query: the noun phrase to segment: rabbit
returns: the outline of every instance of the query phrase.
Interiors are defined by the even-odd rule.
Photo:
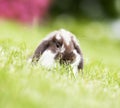
[[[54,31],[47,35],[42,41],[36,49],[33,55],[32,59],[32,63],[38,63],[48,68],[51,68],[56,66],[56,61],[60,62],[58,63],[61,64],[68,64],[72,67],[73,73],[76,76],[78,74],[79,70],[83,70],[83,55],[81,51],[80,47],[76,38],[75,35],[68,31],[64,29],[61,29]]]

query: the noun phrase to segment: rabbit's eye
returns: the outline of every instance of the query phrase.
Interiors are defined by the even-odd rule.
[[[63,45],[59,42],[57,42],[55,43],[57,48],[59,48]]]

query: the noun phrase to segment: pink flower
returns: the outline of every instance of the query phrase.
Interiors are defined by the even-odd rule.
[[[45,15],[47,14],[49,7],[51,3],[51,0],[0,0],[0,17],[2,18],[16,20],[22,22],[28,23],[32,23],[35,21],[33,20],[38,20],[38,21],[42,20]]]

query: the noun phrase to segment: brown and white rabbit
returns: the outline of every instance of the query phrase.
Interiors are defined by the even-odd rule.
[[[83,68],[83,56],[80,48],[76,38],[75,35],[74,35],[70,32],[64,29],[59,29],[61,30],[54,31],[47,35],[45,39],[43,39],[43,40],[40,44],[36,49],[34,53],[32,58],[32,62],[37,62],[41,64],[41,65],[46,67],[49,68],[53,68],[51,67],[55,66],[56,60],[59,61],[60,64],[70,64],[73,70],[74,75],[76,76],[78,74],[79,70],[82,70]]]

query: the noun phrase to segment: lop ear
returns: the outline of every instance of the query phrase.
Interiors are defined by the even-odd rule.
[[[32,58],[32,62],[38,62],[38,61],[40,57],[43,53],[48,47],[49,45],[49,41],[47,40],[45,40],[41,42],[35,51]]]
[[[52,41],[53,36],[55,36],[57,32],[58,31],[53,31],[55,32],[52,32],[49,34],[47,36],[39,45],[36,49],[34,53],[32,58],[32,62],[38,62],[40,58],[40,57],[43,53],[49,46],[50,41]]]
[[[72,41],[73,45],[76,50],[78,54],[82,54],[81,50],[80,49],[79,43],[78,42],[74,35],[72,35]]]
[[[81,57],[81,60],[78,66],[79,71],[81,69],[82,71],[83,67],[83,55],[78,42],[76,38],[75,37],[74,35],[72,39],[72,40],[74,47],[77,52]]]

